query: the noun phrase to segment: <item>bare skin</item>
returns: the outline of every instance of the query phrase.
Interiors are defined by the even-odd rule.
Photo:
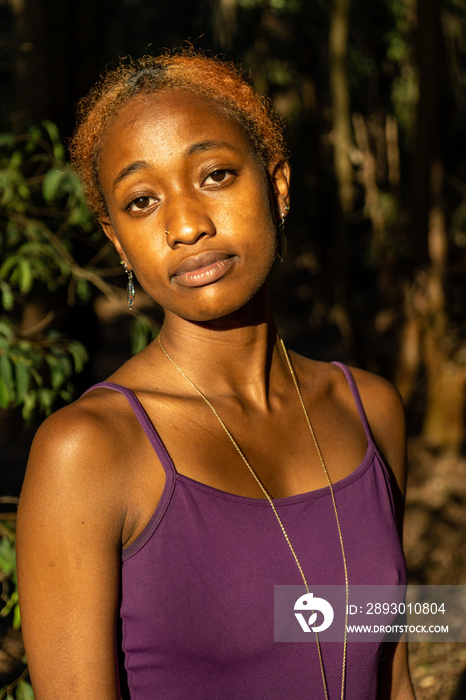
[[[148,293],[166,309],[161,339],[173,359],[214,404],[273,498],[311,491],[327,484],[279,343],[267,299],[266,280],[276,255],[276,218],[289,204],[289,167],[278,162],[266,176],[240,126],[203,99],[180,90],[169,90],[149,97],[137,98],[123,108],[104,136],[98,168],[109,211],[101,226]],[[113,633],[117,614],[120,550],[135,541],[149,522],[164,488],[164,471],[124,397],[100,388],[53,415],[40,428],[32,449],[18,515],[19,578],[24,632],[36,700],[112,699],[118,698]],[[193,390],[154,342],[109,378],[135,391],[167,448],[179,473],[224,491],[254,498],[264,497],[208,406]],[[365,457],[367,441],[344,375],[338,368],[289,353],[332,481],[336,482],[350,474]],[[375,438],[403,494],[406,476],[403,410],[397,392],[384,380],[359,370],[353,372]],[[392,700],[413,699],[405,657],[406,644],[398,644],[382,672]],[[222,453],[222,470],[211,457]]]

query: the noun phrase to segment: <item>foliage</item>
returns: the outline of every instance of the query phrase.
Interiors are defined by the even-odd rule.
[[[0,135],[0,408],[20,407],[25,421],[40,413],[49,413],[58,398],[68,403],[73,397],[73,380],[89,358],[84,342],[68,336],[65,317],[77,304],[88,308],[99,291],[110,298],[120,297],[124,308],[124,292],[107,281],[105,277],[117,273],[121,276],[120,266],[111,260],[111,245],[105,246],[83,201],[78,182],[65,158],[65,152],[55,125],[45,120],[40,127],[32,127],[18,138],[7,132]],[[10,618],[15,629],[21,628],[17,589],[14,527],[5,520],[0,520],[0,557],[1,617]],[[133,325],[132,352],[140,351],[155,335],[154,323],[136,310]],[[0,700],[32,700],[33,696],[26,669],[17,679],[0,690]]]
[[[27,0],[13,19],[12,3],[0,3],[2,84],[17,84],[18,105],[10,89],[0,108],[5,119],[10,108],[37,121],[50,114],[68,130],[70,107],[95,80],[101,68],[125,54],[157,53],[160,47],[180,45],[188,36],[197,45],[228,55],[251,69],[258,89],[268,92],[279,114],[286,120],[294,170],[289,255],[281,269],[275,307],[284,333],[303,352],[325,360],[337,356],[395,379],[408,404],[409,429],[419,431],[423,412],[435,403],[445,418],[438,431],[444,434],[452,418],[452,386],[456,386],[458,433],[464,441],[464,401],[466,377],[464,270],[466,265],[466,161],[463,148],[466,105],[466,12],[464,0],[390,0],[350,2],[348,55],[345,62],[350,96],[351,166],[352,211],[340,222],[333,161],[334,136],[329,85],[328,29],[334,3],[315,0],[234,0],[194,3],[182,0],[149,4],[148,0],[84,0],[73,7],[76,22],[70,23],[66,11],[42,12],[35,44],[24,29],[32,7],[47,8],[44,2]],[[48,121],[20,136],[0,134],[0,348],[0,407],[19,406],[25,418],[50,410],[55,401],[71,399],[74,376],[86,363],[86,340],[78,339],[63,317],[78,305],[89,311],[97,292],[114,298],[120,291],[107,281],[113,265],[84,205],[55,126]],[[138,352],[154,335],[154,324],[135,310],[131,351]],[[12,538],[0,551],[1,576],[11,576]],[[413,237],[413,201],[417,198],[424,217],[419,238]],[[419,115],[422,73],[433,88],[430,102]],[[424,61],[430,53],[436,57],[437,79]],[[40,300],[40,318],[31,324],[29,310]],[[416,146],[422,132],[434,151],[424,158],[429,149]],[[31,90],[37,63],[41,66],[39,90]],[[428,239],[430,260],[415,260]],[[24,679],[17,685],[16,697],[28,697]],[[339,293],[345,312],[334,303]],[[9,604],[15,611],[14,584]],[[76,62],[76,46],[85,60]],[[30,52],[12,52],[29,45]],[[418,50],[422,43],[429,49],[423,54]]]
[[[131,337],[131,350],[133,355],[135,355],[147,346],[156,336],[157,332],[153,322],[145,316],[141,315],[139,317],[134,319]]]
[[[0,167],[0,408],[19,406],[26,421],[36,413],[49,413],[57,398],[69,403],[73,395],[73,376],[82,370],[87,358],[87,351],[82,342],[68,337],[61,327],[66,324],[66,316],[72,306],[90,304],[96,289],[113,298],[119,291],[103,279],[113,271],[106,266],[110,247],[102,249],[102,241],[81,196],[79,184],[68,163],[55,125],[45,120],[41,128],[33,127],[24,135],[16,137],[8,133],[0,135],[1,156]],[[149,321],[143,318],[136,321],[134,344],[137,351],[143,347],[153,332]],[[35,307],[40,307],[32,326],[26,323]],[[84,263],[78,262],[78,254]]]
[[[6,521],[1,524],[0,537],[0,582],[2,589],[2,594],[1,598],[4,604],[0,611],[0,617],[6,617],[13,612],[13,625],[16,630],[20,627],[20,618],[18,600],[16,569],[15,536],[14,529],[11,524]]]
[[[54,294],[66,284],[70,290],[74,284],[77,297],[85,299],[89,294],[87,281],[81,279],[73,270],[73,260],[71,256],[71,237],[78,226],[81,230],[92,232],[92,222],[79,194],[79,189],[75,177],[64,160],[64,149],[60,142],[56,127],[49,122],[44,122],[43,129],[32,127],[26,135],[16,138],[9,134],[0,135],[2,154],[0,162],[0,301],[3,312],[0,316],[0,407],[20,406],[25,419],[30,418],[36,411],[48,413],[57,397],[68,400],[72,397],[71,379],[74,373],[81,371],[87,358],[86,350],[81,343],[64,337],[58,330],[47,328],[53,317],[53,313],[31,328],[24,325],[25,308],[34,302],[42,289]]]
[[[0,617],[6,618],[12,616],[14,629],[20,629],[20,615],[18,601],[18,596],[16,570],[15,537],[15,528],[9,520],[0,520],[0,577],[1,599]],[[27,680],[27,666],[19,677],[7,685],[0,689],[0,700],[33,700],[34,696],[31,685]]]
[[[32,688],[29,682],[22,678],[21,678],[15,687],[8,686],[5,690],[7,693],[6,695],[2,695],[2,690],[0,690],[0,700],[3,700],[4,697],[7,700],[34,700],[34,696]]]

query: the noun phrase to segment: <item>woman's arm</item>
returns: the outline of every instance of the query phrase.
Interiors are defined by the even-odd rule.
[[[26,653],[36,700],[62,700],[98,698],[104,700],[119,698],[115,646],[115,621],[119,590],[119,571],[122,519],[118,484],[111,466],[117,456],[113,447],[115,436],[106,437],[99,418],[75,404],[49,418],[40,429],[34,441],[19,505],[17,543],[20,604]]]
[[[406,443],[404,409],[400,396],[394,387],[383,379],[359,370],[352,370],[354,375],[374,438],[389,468],[395,477],[397,489],[394,495],[400,534],[402,538],[402,531],[406,482]],[[381,662],[379,681],[379,700],[414,700],[415,698],[409,672],[406,640],[404,636],[398,643],[386,643],[386,656]]]
[[[406,456],[406,441],[404,407],[399,393],[389,382],[382,378],[364,371],[351,369],[353,373],[373,436],[387,466],[394,476],[394,499],[399,530],[401,538],[403,521],[407,471]]]
[[[381,665],[381,671],[379,679],[379,686],[381,690],[380,700],[415,700],[415,696],[410,677],[408,663],[407,644],[405,634],[398,643],[387,643],[388,649],[388,657]]]

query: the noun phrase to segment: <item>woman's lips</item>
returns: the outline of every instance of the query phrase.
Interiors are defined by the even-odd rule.
[[[212,283],[223,277],[230,269],[234,260],[234,256],[229,256],[224,253],[211,252],[207,252],[196,256],[191,256],[182,261],[172,276],[172,280],[183,286],[192,287],[204,286]]]

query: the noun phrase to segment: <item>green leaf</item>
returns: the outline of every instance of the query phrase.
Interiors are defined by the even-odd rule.
[[[10,325],[4,321],[0,321],[0,334],[4,336],[5,338],[12,339],[14,336],[14,332]]]
[[[32,287],[33,278],[32,271],[32,267],[29,260],[23,258],[18,259],[17,274],[16,276],[20,290],[24,294],[28,294]]]
[[[53,146],[53,155],[55,160],[61,162],[64,158],[64,150],[63,146],[60,141],[59,131],[55,124],[48,120],[44,120],[42,124],[46,130]]]
[[[41,405],[43,409],[47,415],[51,412],[52,405],[54,397],[54,392],[50,389],[46,388],[42,388],[37,391],[38,398]]]
[[[88,229],[93,223],[93,219],[88,209],[83,201],[79,200],[75,201],[70,211],[69,220],[70,225],[79,226]]]
[[[18,592],[14,591],[4,606],[0,611],[0,617],[7,617],[14,608],[18,603]]]
[[[20,182],[17,189],[18,194],[21,198],[22,199],[27,201],[30,197],[30,189],[26,183],[24,182]]]
[[[2,381],[0,379],[0,408],[4,408],[5,409],[9,407],[10,405],[10,400]]]
[[[46,174],[43,180],[42,189],[43,196],[46,202],[51,203],[59,193],[60,187],[63,177],[62,173],[55,169],[50,169]]]
[[[18,259],[19,259],[17,255],[11,255],[6,258],[0,268],[0,276],[7,277],[16,266],[18,263]]]
[[[5,537],[0,540],[0,571],[1,571],[9,576],[11,576],[15,570],[16,564],[16,559],[15,550],[14,546],[11,541],[8,537]]]
[[[81,372],[85,363],[88,359],[88,355],[86,349],[82,344],[77,341],[71,341],[68,346],[69,351],[72,356],[74,363],[76,372]]]
[[[63,368],[59,363],[49,363],[50,367],[50,375],[52,388],[57,391],[66,378],[66,372]]]
[[[32,286],[33,278],[31,265],[31,261],[24,258],[17,254],[7,257],[0,269],[0,276],[6,277],[9,273],[11,281],[16,281],[22,293],[27,294],[30,290]]]
[[[56,144],[60,140],[59,133],[57,126],[52,122],[48,120],[42,120],[42,124],[45,129],[46,130],[52,144]]]
[[[0,280],[0,286],[2,297],[2,304],[5,310],[9,311],[13,308],[14,304],[14,296],[10,286],[6,281]]]
[[[36,408],[37,402],[37,396],[35,392],[29,391],[24,397],[22,412],[22,415],[25,421],[28,421],[33,415]]]
[[[0,146],[5,147],[13,147],[15,142],[15,138],[13,134],[8,132],[9,133],[1,133],[0,136]]]
[[[0,405],[4,408],[8,407],[8,405],[14,401],[14,394],[13,371],[12,363],[9,357],[3,354],[0,358]]]
[[[21,680],[18,684],[16,691],[16,696],[17,700],[34,700],[34,696],[33,691],[31,685],[27,681]]]
[[[20,629],[21,627],[21,620],[20,609],[19,604],[17,604],[14,609],[13,614],[13,625],[14,629]]]
[[[92,289],[90,283],[86,280],[81,278],[76,281],[76,291],[77,295],[81,301],[86,302],[90,301],[92,294]]]
[[[68,381],[65,388],[66,389],[61,389],[58,395],[61,398],[67,403],[69,403],[73,400],[73,396],[72,385]]]
[[[9,169],[13,171],[18,170],[22,163],[23,159],[22,155],[20,151],[16,151],[12,154],[9,165]]]
[[[24,397],[29,387],[30,378],[30,374],[26,365],[23,359],[19,359],[14,362],[15,368],[16,390],[16,402],[19,406],[23,401]]]
[[[34,367],[30,366],[29,371],[31,375],[34,379],[37,385],[40,386],[42,385],[43,381],[41,376]],[[36,359],[36,363],[37,363],[41,360]]]
[[[155,337],[156,333],[155,328],[150,325],[147,321],[140,319],[135,319],[134,322],[131,333],[131,345],[132,355],[136,354],[146,347],[149,342]]]

